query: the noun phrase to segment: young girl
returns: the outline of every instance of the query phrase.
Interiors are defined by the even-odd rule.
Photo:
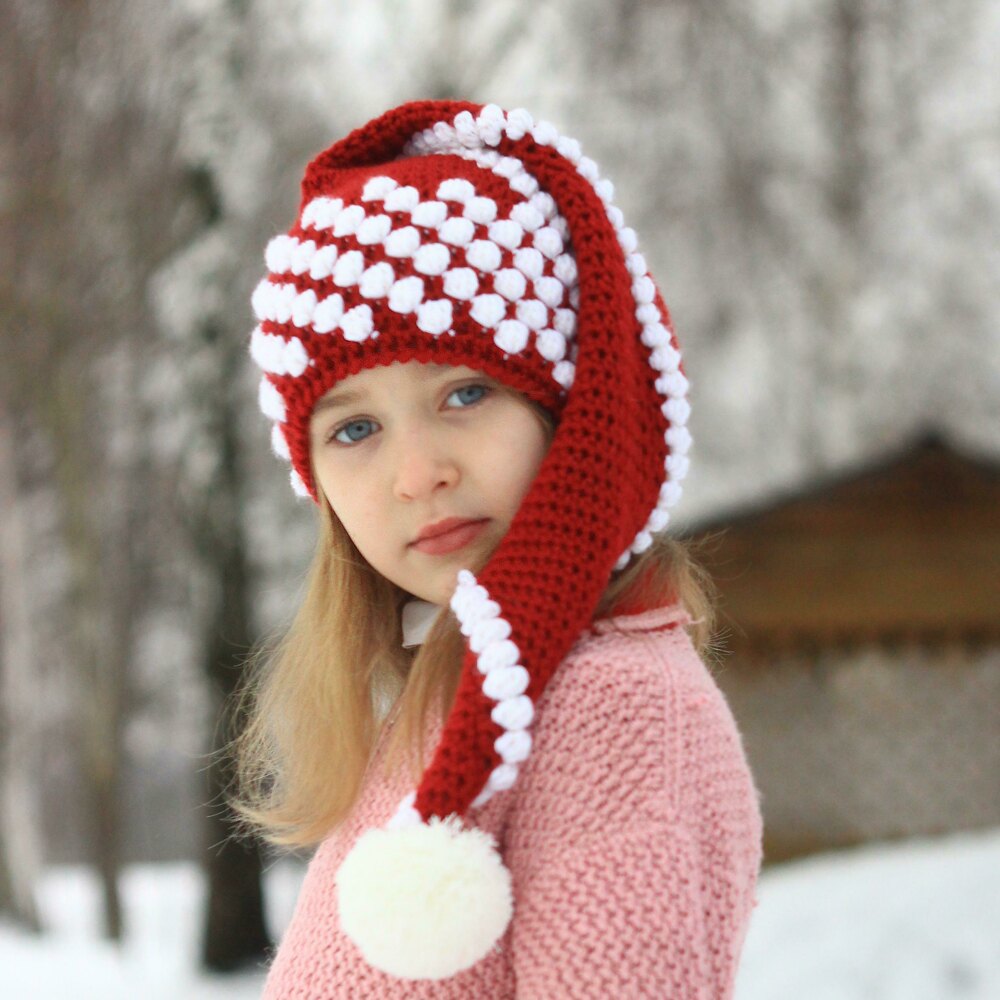
[[[264,371],[259,394],[276,453],[290,462],[292,487],[318,506],[320,538],[301,609],[276,647],[265,652],[249,690],[252,712],[239,746],[241,816],[276,844],[315,847],[295,913],[268,974],[266,998],[722,998],[730,996],[761,860],[761,820],[756,793],[733,717],[701,658],[711,617],[705,578],[664,530],[688,465],[687,383],[665,305],[595,163],[571,140],[523,112],[453,101],[422,101],[392,109],[335,144],[308,164],[296,223],[266,247],[268,274],[255,291],[252,356]]]

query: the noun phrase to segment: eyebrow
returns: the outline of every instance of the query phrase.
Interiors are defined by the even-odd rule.
[[[313,409],[313,415],[317,415],[330,409],[341,406],[353,405],[362,401],[367,397],[367,393],[362,390],[346,389],[329,394],[317,401]],[[420,374],[421,378],[425,381],[429,381],[444,374],[455,366],[445,365],[422,364]]]

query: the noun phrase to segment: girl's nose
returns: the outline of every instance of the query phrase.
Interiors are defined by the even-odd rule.
[[[400,440],[391,461],[394,467],[392,471],[394,496],[399,500],[408,501],[426,498],[438,490],[456,484],[460,475],[455,459],[431,435],[413,433]]]

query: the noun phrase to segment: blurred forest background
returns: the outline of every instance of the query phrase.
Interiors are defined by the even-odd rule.
[[[995,73],[1000,9],[988,0],[615,0],[366,1],[314,0],[3,0],[0,9],[0,499],[0,913],[28,927],[38,924],[32,887],[46,865],[85,861],[101,873],[107,934],[123,933],[117,875],[131,861],[199,859],[210,881],[202,958],[217,969],[235,965],[265,948],[257,851],[227,842],[228,821],[217,799],[222,773],[210,756],[229,730],[220,709],[250,646],[292,611],[315,535],[312,506],[294,497],[256,404],[257,376],[248,355],[251,292],[263,273],[263,246],[294,219],[303,164],[345,132],[406,99],[456,96],[527,109],[578,139],[611,180],[673,314],[692,383],[693,468],[674,524],[689,533],[872,463],[928,436],[989,469],[1000,465],[1000,81]],[[998,660],[987,675],[995,698]]]

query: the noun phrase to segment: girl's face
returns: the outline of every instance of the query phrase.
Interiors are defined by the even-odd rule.
[[[410,361],[364,370],[341,381],[315,404],[310,425],[312,459],[317,483],[360,552],[379,573],[409,593],[436,604],[447,604],[455,588],[458,569],[480,569],[503,538],[547,451],[550,434],[541,417],[525,398],[475,369]]]

